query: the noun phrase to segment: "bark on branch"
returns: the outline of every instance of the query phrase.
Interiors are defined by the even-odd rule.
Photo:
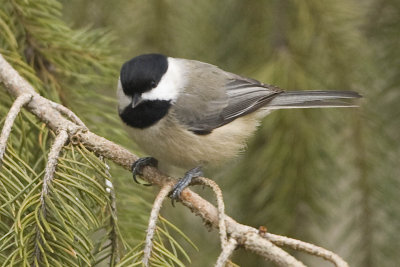
[[[138,157],[130,152],[126,149],[112,142],[89,131],[73,112],[39,95],[28,82],[19,75],[0,54],[0,80],[11,95],[16,98],[28,94],[32,97],[25,107],[32,113],[45,123],[52,130],[57,133],[67,133],[71,142],[77,144],[81,143],[88,149],[101,156],[108,159],[129,170],[132,164]],[[340,257],[329,251],[311,244],[281,236],[269,234],[261,233],[255,228],[238,223],[233,219],[226,215],[225,216],[226,231],[231,240],[229,243],[231,247],[225,248],[229,253],[234,243],[271,261],[281,266],[305,266],[300,262],[278,246],[287,246],[314,255],[321,257],[332,262],[335,266],[342,267],[349,266]],[[189,208],[193,213],[199,216],[208,225],[214,228],[218,229],[220,224],[219,213],[216,207],[189,189],[185,189],[182,193],[182,204]],[[156,168],[150,167],[145,167],[143,171],[143,178],[149,182],[162,188],[166,186],[175,183],[173,179],[159,172]],[[64,117],[65,114],[68,118]]]

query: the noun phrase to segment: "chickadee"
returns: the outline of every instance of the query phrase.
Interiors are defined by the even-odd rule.
[[[355,107],[350,103],[344,102],[343,99],[360,98],[360,94],[350,91],[285,91],[280,88],[224,71],[213,65],[193,60],[174,58],[158,54],[146,54],[135,57],[122,65],[117,93],[119,104],[118,109],[120,118],[130,127],[134,139],[141,148],[152,157],[141,158],[133,164],[132,169],[135,181],[135,175],[140,173],[143,166],[157,164],[156,158],[161,162],[189,170],[179,181],[171,192],[171,199],[178,200],[182,191],[194,178],[202,175],[201,166],[220,164],[233,157],[245,148],[246,139],[255,132],[260,120],[274,109],[338,107]]]

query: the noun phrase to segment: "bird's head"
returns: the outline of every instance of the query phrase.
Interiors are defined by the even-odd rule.
[[[135,57],[124,63],[121,69],[118,89],[119,107],[122,109],[129,105],[133,108],[137,106],[146,100],[151,100],[151,97],[146,99],[146,93],[152,92],[159,84],[164,75],[168,69],[168,59],[166,56],[159,54],[146,54]]]

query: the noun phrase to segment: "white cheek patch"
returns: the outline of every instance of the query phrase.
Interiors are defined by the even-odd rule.
[[[132,98],[126,95],[125,94],[122,88],[122,85],[120,79],[118,81],[117,97],[118,99],[118,109],[120,112],[126,108],[127,106],[131,105],[132,99]]]
[[[177,99],[179,92],[184,85],[184,75],[182,67],[179,61],[169,57],[168,60],[168,69],[156,87],[151,90],[151,91],[143,93],[142,96],[143,100],[164,100],[173,101]]]

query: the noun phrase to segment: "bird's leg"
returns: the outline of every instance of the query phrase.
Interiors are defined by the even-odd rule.
[[[176,201],[180,200],[180,196],[183,190],[191,183],[194,178],[198,177],[203,176],[203,173],[200,166],[197,167],[192,169],[186,172],[183,178],[179,179],[179,180],[171,191],[168,196],[172,199],[172,204],[174,207],[174,201]]]
[[[131,168],[134,181],[139,184],[142,184],[137,180],[136,175],[142,175],[142,171],[143,167],[148,166],[150,166],[157,167],[158,163],[158,162],[155,158],[151,157],[142,157],[144,158],[140,158],[133,163]],[[143,184],[141,185],[149,186],[152,184]]]

